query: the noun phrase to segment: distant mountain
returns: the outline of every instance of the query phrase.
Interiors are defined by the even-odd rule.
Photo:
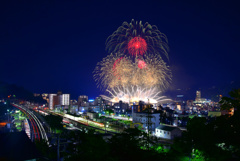
[[[228,96],[228,93],[234,89],[236,89],[240,88],[240,80],[236,81],[233,81],[228,84],[223,85],[219,86],[214,86],[210,88],[202,89],[202,94],[204,98],[209,98],[213,100],[217,97],[219,97],[216,95]]]
[[[23,88],[13,84],[9,84],[5,82],[0,81],[0,98],[6,98],[10,95],[12,96],[10,97],[16,96],[16,99],[20,99],[30,101],[42,103],[45,103],[45,100],[42,99],[42,97],[34,97],[33,93]]]
[[[164,94],[169,98],[171,98],[174,100],[182,99],[183,100],[194,100],[196,97],[196,90],[200,90],[201,92],[201,97],[203,98],[210,99],[217,102],[218,100],[219,102],[219,95],[226,96],[228,96],[228,94],[231,90],[240,88],[240,80],[236,81],[233,81],[228,84],[226,84],[218,86],[214,86],[207,88],[195,88],[179,89],[168,91],[167,90]]]

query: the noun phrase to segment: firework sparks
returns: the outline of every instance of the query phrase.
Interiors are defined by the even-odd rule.
[[[145,40],[143,38],[139,37],[135,37],[131,39],[128,43],[128,52],[132,55],[142,55],[146,52],[147,48],[147,44]]]
[[[99,63],[95,69],[94,73],[95,79],[101,87],[106,89],[113,88],[119,86],[127,87],[133,85],[145,87],[153,87],[157,86],[160,90],[166,89],[169,85],[170,80],[171,82],[171,72],[169,68],[163,60],[161,60],[161,57],[157,55],[149,55],[143,60],[139,59],[136,61],[131,60],[131,58],[127,57],[123,57],[116,54],[115,55],[111,54],[105,58]]]
[[[118,52],[123,54],[126,55],[130,54],[134,56],[149,54],[149,53],[153,54],[158,54],[162,53],[163,54],[168,58],[168,40],[165,34],[161,33],[155,25],[151,25],[148,23],[142,24],[142,21],[137,22],[139,21],[132,20],[130,23],[124,22],[123,23],[113,34],[109,36],[106,42],[106,50],[110,53],[116,53]]]
[[[146,23],[143,25],[141,21],[136,21],[132,20],[130,23],[124,22],[113,34],[109,36],[106,42],[106,48],[111,54],[98,63],[94,71],[94,79],[96,80],[98,87],[107,91],[112,96],[102,96],[103,98],[112,102],[116,102],[121,101],[130,103],[131,102],[137,102],[141,101],[155,103],[165,100],[170,100],[159,96],[160,92],[168,87],[171,81],[172,74],[169,68],[161,57],[160,53],[163,53],[168,59],[168,47],[167,43],[168,41],[166,36],[158,30],[156,26]]]
[[[138,68],[142,69],[146,68],[146,63],[142,60],[139,59],[138,64]]]
[[[137,86],[133,86],[130,88],[116,88],[111,90],[107,90],[111,96],[100,95],[104,98],[103,99],[116,103],[120,101],[127,103],[139,102],[141,101],[145,102],[149,102],[153,104],[160,103],[165,101],[169,101],[172,99],[168,99],[164,96],[159,96],[159,95],[161,92],[156,87],[152,88],[142,88]]]

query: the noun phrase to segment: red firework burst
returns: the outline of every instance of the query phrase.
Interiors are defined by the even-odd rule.
[[[113,72],[114,76],[118,77],[119,80],[120,78],[120,77],[116,70],[116,68],[119,64],[123,58],[124,57],[122,57],[118,58],[114,63],[113,66],[112,70],[113,68]]]
[[[146,64],[143,60],[139,60],[138,63],[138,68],[142,69],[145,68],[146,68]]]
[[[128,50],[130,54],[134,56],[138,55],[142,55],[146,52],[147,48],[147,44],[145,40],[143,38],[139,37],[135,37],[131,39],[128,43]]]

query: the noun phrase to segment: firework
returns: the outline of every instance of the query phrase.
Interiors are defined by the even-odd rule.
[[[146,64],[145,61],[138,59],[138,68],[142,69],[146,68]]]
[[[169,67],[160,55],[163,54],[168,58],[168,41],[166,36],[158,30],[158,28],[147,23],[143,24],[140,22],[132,20],[130,23],[124,22],[113,34],[109,36],[106,42],[106,49],[111,54],[98,63],[94,71],[94,77],[97,83],[98,87],[107,91],[112,96],[102,96],[103,98],[112,102],[116,102],[121,101],[130,103],[131,102],[139,102],[140,100],[146,102],[155,103],[167,100],[163,96],[159,97],[160,92],[167,88],[170,84],[172,75]]]
[[[139,36],[137,37],[135,37],[131,39],[128,43],[128,52],[132,55],[143,55],[147,50],[147,44],[145,40]]]
[[[163,90],[167,88],[171,79],[171,72],[169,68],[159,55],[146,55],[145,59],[139,58],[137,60],[133,60],[129,57],[118,54],[111,54],[105,58],[100,62],[98,64],[94,71],[95,75],[94,76],[96,81],[98,85],[104,89],[110,90],[116,88],[133,88],[130,86],[136,86],[140,87],[145,88],[157,87],[158,89]]]
[[[140,101],[152,103],[154,104],[163,102],[168,101],[170,101],[170,99],[168,99],[164,96],[159,96],[161,92],[158,88],[155,87],[151,88],[142,88],[138,86],[133,86],[130,88],[116,88],[111,90],[107,90],[111,96],[101,95],[103,98],[103,99],[116,103],[120,101],[128,103],[140,102]]]
[[[142,24],[142,21],[136,21],[132,20],[130,23],[124,22],[123,23],[113,34],[109,36],[106,42],[106,50],[110,53],[115,53],[119,52],[126,55],[130,54],[134,56],[149,54],[149,53],[153,54],[158,54],[162,53],[163,54],[168,58],[168,44],[167,46],[168,41],[166,36],[164,35],[166,34],[161,33],[155,25],[151,25],[148,23]]]

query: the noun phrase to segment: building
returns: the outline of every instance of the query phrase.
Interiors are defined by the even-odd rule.
[[[154,113],[140,112],[138,113],[133,113],[133,123],[139,123],[143,124],[143,126],[146,130],[148,127],[149,126],[150,131],[155,131],[155,128],[159,126],[160,122],[160,113]]]
[[[228,110],[223,110],[221,111],[221,115],[231,115],[231,117],[234,113],[234,108],[232,108]]]
[[[63,106],[68,105],[70,104],[70,94],[62,94],[60,95],[59,96],[59,105],[65,105]]]
[[[94,101],[94,105],[97,106],[102,106],[103,105],[103,101],[102,97],[96,97],[96,99]]]
[[[140,102],[136,102],[131,105],[131,107],[134,113],[135,112],[138,113],[136,112],[141,112],[150,107],[150,108],[154,108],[153,105],[151,104],[147,104],[142,101],[138,101]],[[155,108],[156,110],[157,108],[158,107]]]
[[[65,106],[65,110],[70,104],[70,94],[61,94],[63,93],[59,91],[57,94],[49,94],[49,108],[50,110],[54,109],[56,105],[61,106]]]
[[[70,105],[78,105],[77,100],[73,99],[75,100],[70,100]]]
[[[127,110],[129,109],[129,105],[128,104],[121,101],[118,102],[120,103],[116,103],[113,105],[114,109],[114,113],[119,114],[126,114]]]
[[[43,99],[47,101],[48,104],[49,102],[49,94],[45,93],[43,93],[42,96]]]
[[[51,111],[54,107],[56,102],[54,98],[56,98],[54,97],[58,95],[56,94],[49,94],[49,108]]]
[[[189,107],[194,105],[193,102],[195,101],[191,100],[187,100],[187,106]]]
[[[79,110],[78,112],[78,105],[70,105],[69,108],[70,106],[69,112],[72,114],[78,114]]]
[[[182,133],[182,131],[177,127],[167,126],[163,125],[159,125],[155,130],[155,136],[159,137],[160,138],[172,140],[176,137],[181,137]]]
[[[201,100],[201,92],[202,91],[198,90],[196,92],[196,99],[195,100],[196,102]]]
[[[97,119],[99,115],[98,113],[94,112],[87,112],[87,117],[88,115],[89,119],[94,120],[92,119]]]
[[[78,106],[80,107],[81,106],[85,107],[89,105],[88,100],[88,96],[84,95],[80,95],[78,98]]]
[[[90,110],[88,111],[100,113],[101,109],[100,106],[91,106],[88,108]]]

